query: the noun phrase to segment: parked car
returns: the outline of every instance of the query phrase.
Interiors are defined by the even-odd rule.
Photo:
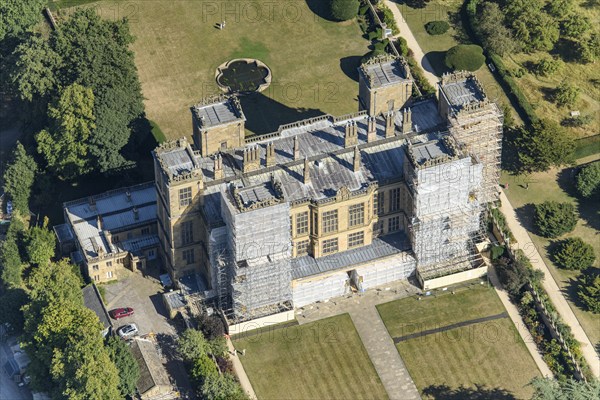
[[[138,334],[138,329],[136,325],[134,324],[128,324],[121,327],[117,330],[118,335],[122,338],[126,339],[134,336]]]
[[[125,308],[118,308],[110,311],[110,314],[112,318],[116,319],[116,320],[121,318],[126,317],[133,315],[134,311],[133,308],[127,307]]]

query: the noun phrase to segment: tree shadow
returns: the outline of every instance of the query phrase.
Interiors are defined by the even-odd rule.
[[[557,182],[560,188],[568,194],[568,195],[577,199],[578,212],[581,219],[585,221],[585,225],[596,230],[596,231],[600,230],[600,211],[597,205],[600,200],[600,196],[596,195],[586,198],[582,198],[578,192],[575,185],[577,175],[581,169],[583,167],[594,162],[591,162],[587,164],[577,165],[579,166],[565,168],[558,173]]]
[[[360,65],[361,56],[349,56],[340,59],[340,68],[344,73],[348,77],[356,82],[360,81],[359,80],[358,68]]]
[[[530,203],[524,205],[521,207],[515,209],[516,214],[519,221],[522,226],[526,228],[530,233],[538,234],[537,230],[535,227],[534,220],[535,208],[534,204]]]
[[[468,34],[466,29],[464,29],[463,24],[463,16],[462,7],[457,11],[447,11],[448,21],[454,30],[454,33],[452,33],[452,37],[460,44],[471,44],[472,41]]]
[[[421,62],[421,68],[430,72],[437,76],[441,76],[444,73],[452,71],[445,65],[445,61],[446,51],[432,51],[425,54],[425,56],[431,66],[433,70],[426,68]]]
[[[542,95],[545,100],[551,103],[554,102],[555,97],[556,93],[556,88],[540,87],[540,91]]]
[[[274,132],[282,125],[326,114],[319,109],[303,108],[293,108],[285,105],[262,93],[255,92],[248,94],[240,95],[239,99],[245,115],[247,119],[245,125],[246,129],[250,131],[254,134],[262,134]],[[296,88],[293,93],[297,93]],[[288,91],[284,90],[284,93]]]
[[[578,59],[577,46],[576,42],[572,40],[564,38],[560,38],[553,48],[550,52],[551,55],[556,55],[560,57],[563,61],[568,62],[577,62]]]
[[[391,0],[396,3],[405,5],[411,8],[418,9],[425,8],[430,0]]]
[[[430,385],[423,390],[423,394],[432,397],[437,400],[516,400],[516,397],[508,390],[500,388],[489,388],[484,385],[479,384],[475,384],[475,388],[461,386],[458,388],[451,388],[446,385]]]
[[[518,145],[517,147],[516,141],[519,135],[519,129],[513,128],[505,127],[504,131],[502,147],[502,158],[501,156],[502,169],[513,175],[519,174],[522,168],[519,158]]]

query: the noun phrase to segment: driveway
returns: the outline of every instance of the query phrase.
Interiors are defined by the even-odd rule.
[[[115,328],[134,322],[138,327],[140,336],[148,335],[156,340],[160,348],[163,363],[174,385],[181,394],[181,398],[195,398],[183,361],[178,356],[176,350],[176,342],[180,328],[168,319],[166,309],[162,301],[163,288],[157,279],[151,276],[144,276],[140,273],[134,273],[126,269],[122,269],[117,272],[120,278],[118,282],[102,285],[105,289],[105,302],[109,311],[115,308],[130,307],[134,309],[134,315],[113,321]]]

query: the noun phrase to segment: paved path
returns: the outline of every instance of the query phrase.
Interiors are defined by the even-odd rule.
[[[553,377],[553,374],[543,359],[541,354],[522,318],[515,304],[510,301],[509,294],[503,289],[493,266],[488,268],[488,277],[505,308],[515,327],[541,373],[545,377]]]
[[[425,330],[402,336],[393,338],[394,343],[398,344],[397,343],[437,333],[439,333],[458,328],[480,323],[491,321],[508,317],[507,312],[503,312],[498,314],[469,320],[463,321],[438,328]]]
[[[370,289],[361,296],[357,295],[341,298],[307,307],[298,313],[297,318],[301,324],[312,322],[327,317],[344,313],[349,313],[352,320],[388,395],[391,400],[407,400],[420,399],[420,395],[401,358],[375,306],[379,304],[406,297],[417,293],[418,289],[405,281],[391,283],[384,289]]]
[[[545,277],[542,284],[560,316],[566,324],[570,326],[575,339],[580,342],[583,355],[590,366],[592,372],[596,377],[600,378],[600,358],[570,307],[563,294],[543,260],[524,227],[519,222],[514,209],[503,191],[502,190],[500,198],[502,204],[500,209],[506,217],[507,223],[517,242],[512,247],[521,248],[529,258],[534,268],[544,271]]]
[[[400,32],[396,37],[400,36],[404,38],[407,42],[408,47],[412,50],[415,59],[423,69],[427,79],[437,91],[437,86],[439,79],[432,71],[434,71],[429,61],[425,56],[420,46],[412,33],[400,11],[398,4],[389,0],[385,0],[384,4],[391,10],[393,14]]]
[[[230,353],[230,360],[232,360],[233,368],[234,372],[237,376],[243,389],[248,395],[252,400],[256,400],[257,398],[249,379],[245,371],[233,344],[229,338],[227,338],[227,343],[228,349]]]

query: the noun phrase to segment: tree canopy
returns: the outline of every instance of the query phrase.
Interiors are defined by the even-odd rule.
[[[600,397],[600,380],[595,379],[589,382],[572,380],[560,381],[549,378],[536,377],[532,380],[531,384],[534,389],[532,400],[557,400],[596,399]]]
[[[577,174],[576,181],[576,187],[579,193],[583,197],[591,197],[596,194],[600,194],[600,161],[597,161],[582,168],[580,172]]]
[[[555,260],[559,267],[571,270],[578,270],[585,269],[591,266],[595,260],[594,248],[589,244],[584,242],[581,238],[577,237],[569,238],[559,243],[557,249],[554,253]]]
[[[42,19],[42,11],[47,4],[47,0],[4,0],[0,2],[0,40],[9,35],[16,35],[26,31]]]
[[[546,120],[541,120],[533,123],[531,127],[521,127],[515,142],[518,151],[519,169],[523,172],[542,172],[547,170],[552,167],[557,167],[569,164],[572,160],[575,147],[574,139],[563,130],[557,123]]]
[[[485,2],[482,6],[476,28],[483,42],[484,46],[487,50],[502,56],[516,50],[517,46],[511,31],[504,26],[504,15],[497,3],[491,2]]]
[[[42,227],[32,227],[25,235],[25,243],[26,253],[29,259],[29,263],[37,266],[49,263],[55,254],[56,241],[54,233],[50,230],[48,230],[46,224]]]
[[[349,20],[357,16],[359,7],[359,0],[329,0],[330,12],[332,19],[339,21],[344,21]]]
[[[13,209],[18,210],[20,213],[25,215],[29,213],[29,200],[37,169],[37,165],[33,157],[29,156],[21,143],[17,142],[12,154],[11,159],[7,167],[3,176],[4,186],[4,190],[13,202]]]
[[[574,205],[568,202],[560,203],[553,201],[547,201],[543,203],[535,205],[534,223],[540,235],[549,238],[555,238],[571,231],[574,229],[577,223],[577,216]]]
[[[132,354],[129,346],[122,340],[119,337],[113,336],[107,340],[107,348],[110,359],[113,361],[118,370],[119,382],[118,388],[123,397],[135,393],[136,385],[140,375],[139,366]]]
[[[600,314],[600,274],[592,274],[588,275],[582,275],[579,279],[579,287],[578,294],[579,298],[588,310],[596,314]]]

